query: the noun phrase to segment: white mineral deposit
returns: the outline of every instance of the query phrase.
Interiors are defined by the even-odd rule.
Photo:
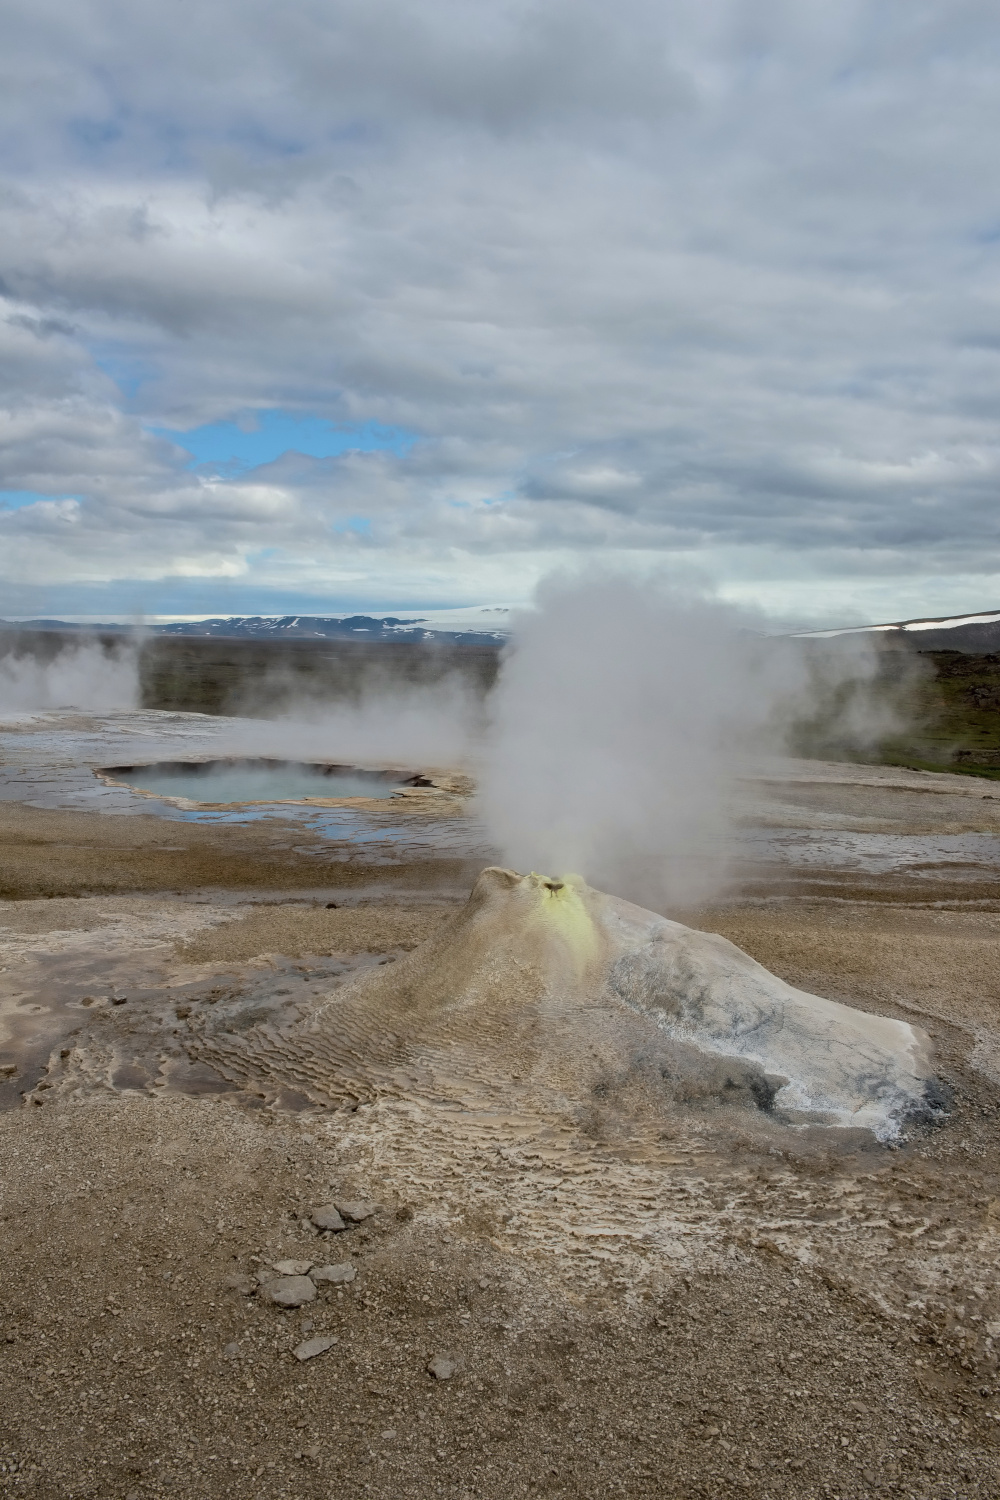
[[[579,1110],[594,1096],[645,1119],[680,1099],[748,1106],[781,1124],[863,1128],[883,1142],[898,1138],[909,1121],[928,1121],[943,1112],[944,1098],[932,1074],[928,1034],[907,1022],[875,1015],[794,989],[723,937],[695,930],[592,888],[576,875],[554,878],[491,866],[481,873],[464,908],[413,953],[393,964],[363,974],[339,990],[306,1026],[258,1037],[217,1034],[205,1042],[205,1056],[243,1082],[251,1071],[307,1082],[310,1093],[330,1100],[389,1095],[413,1088],[412,1066],[437,1090],[437,1074],[464,1078],[464,1088],[496,1090],[502,1083],[550,1104],[558,1098]]]

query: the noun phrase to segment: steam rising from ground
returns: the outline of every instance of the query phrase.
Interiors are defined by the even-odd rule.
[[[900,727],[900,707],[913,699],[915,661],[908,652],[892,652],[892,672],[873,643],[855,637],[819,644],[767,637],[762,619],[657,584],[605,573],[551,580],[540,589],[537,611],[522,615],[495,688],[486,692],[488,678],[454,669],[430,681],[399,680],[377,658],[360,658],[310,694],[280,660],[258,679],[244,712],[274,716],[223,719],[212,753],[419,770],[471,769],[480,784],[479,809],[503,858],[516,869],[581,873],[590,884],[648,907],[676,909],[705,898],[724,886],[742,780],[767,754],[786,753],[854,758]],[[140,642],[16,648],[0,659],[0,710],[10,712],[71,707],[93,711],[136,708],[140,700]]]
[[[295,674],[277,664],[259,677],[245,704],[234,704],[215,751],[219,754],[272,756],[277,758],[346,762],[402,768],[449,768],[466,764],[471,743],[482,733],[483,700],[466,679],[456,673],[425,684],[402,683],[375,665],[368,671],[359,691],[348,690],[337,698],[304,692]],[[74,642],[51,649],[49,641],[36,635],[0,657],[0,714],[69,708],[92,712],[138,709],[142,699],[140,676],[142,641],[108,644],[92,641]]]
[[[653,582],[591,575],[548,582],[540,593],[538,613],[523,616],[492,701],[493,731],[481,772],[481,805],[491,832],[509,863],[519,870],[577,871],[590,883],[647,906],[675,908],[707,897],[724,882],[740,781],[765,754],[786,751],[791,729],[843,697],[854,745],[888,727],[883,709],[872,718],[869,709],[877,662],[866,643],[820,660],[798,643],[764,638],[761,621],[724,605],[684,595]]]
[[[96,642],[83,641],[62,647],[50,660],[41,659],[34,651],[12,652],[0,658],[0,712],[24,712],[72,707],[92,711],[130,710],[138,707],[140,694],[137,647],[131,643],[106,647]]]
[[[468,763],[471,746],[482,730],[483,705],[464,680],[450,677],[432,685],[405,687],[375,678],[358,700],[323,704],[315,699],[290,707],[278,720],[246,720],[224,739],[220,753],[247,754],[416,770],[458,768]]]

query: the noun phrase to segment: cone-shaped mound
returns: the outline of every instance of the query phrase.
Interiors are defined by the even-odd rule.
[[[794,989],[720,936],[699,932],[589,887],[578,877],[550,878],[492,867],[481,872],[466,906],[425,944],[398,962],[361,975],[338,991],[306,1024],[293,1031],[205,1037],[202,1052],[230,1077],[242,1081],[282,1078],[291,1086],[330,1103],[401,1091],[461,1100],[471,1107],[525,1092],[579,1115],[596,1100],[611,1098],[632,1116],[663,1110],[667,1102],[714,1100],[764,1111],[778,1122],[863,1127],[883,1141],[897,1137],[906,1121],[940,1114],[940,1093],[931,1072],[929,1038],[907,1022],[876,1016]]]

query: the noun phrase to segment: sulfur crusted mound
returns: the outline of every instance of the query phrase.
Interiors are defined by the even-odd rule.
[[[370,971],[345,985],[298,1029],[204,1037],[200,1053],[236,1081],[250,1085],[277,1078],[320,1102],[346,1103],[394,1093],[455,1100],[470,1108],[512,1097],[533,1098],[582,1117],[598,1101],[608,1101],[622,1113],[648,1118],[669,1105],[719,1103],[762,1110],[779,1121],[865,1128],[882,1141],[897,1137],[908,1120],[931,1118],[942,1110],[926,1034],[905,1022],[875,1016],[792,988],[725,939],[694,930],[588,887],[579,877],[550,878],[491,867],[481,873],[465,907],[422,946],[394,964]]]

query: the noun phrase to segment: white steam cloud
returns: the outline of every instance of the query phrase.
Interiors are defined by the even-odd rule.
[[[513,867],[554,873],[574,871],[600,887],[655,908],[682,907],[716,892],[724,882],[738,807],[738,782],[766,752],[785,751],[792,723],[822,708],[842,683],[850,680],[851,735],[861,740],[877,663],[865,646],[816,668],[799,644],[764,638],[761,621],[727,606],[677,593],[663,584],[593,574],[574,579],[550,580],[540,591],[538,612],[523,617],[492,702],[493,728],[481,771],[481,808],[494,839]],[[876,715],[872,737],[887,726]]]
[[[460,768],[468,763],[474,741],[482,734],[483,704],[467,682],[455,675],[432,685],[405,687],[375,675],[357,701],[321,702],[314,698],[291,703],[277,720],[245,719],[237,726],[230,726],[221,739],[219,753],[253,755],[309,761],[327,761],[411,770]]]
[[[683,909],[723,890],[735,845],[735,829],[749,802],[740,783],[775,753],[856,758],[902,725],[918,667],[906,652],[886,656],[858,637],[821,645],[769,637],[760,618],[660,583],[597,572],[548,580],[539,590],[537,610],[520,616],[496,686],[458,669],[432,682],[399,681],[376,657],[362,671],[309,686],[279,661],[256,684],[242,716],[219,720],[211,753],[440,772],[468,768],[479,783],[478,811],[501,858],[519,870],[579,873],[596,886],[659,910]],[[116,645],[82,642],[62,646],[46,661],[35,648],[0,657],[0,710],[10,713],[71,707],[91,711],[136,709],[140,700],[139,641]]]
[[[49,660],[41,659],[34,651],[12,652],[0,658],[0,712],[23,712],[69,708],[97,711],[130,710],[138,707],[140,694],[137,648],[131,644],[105,648],[95,642],[85,641],[64,646]]]

